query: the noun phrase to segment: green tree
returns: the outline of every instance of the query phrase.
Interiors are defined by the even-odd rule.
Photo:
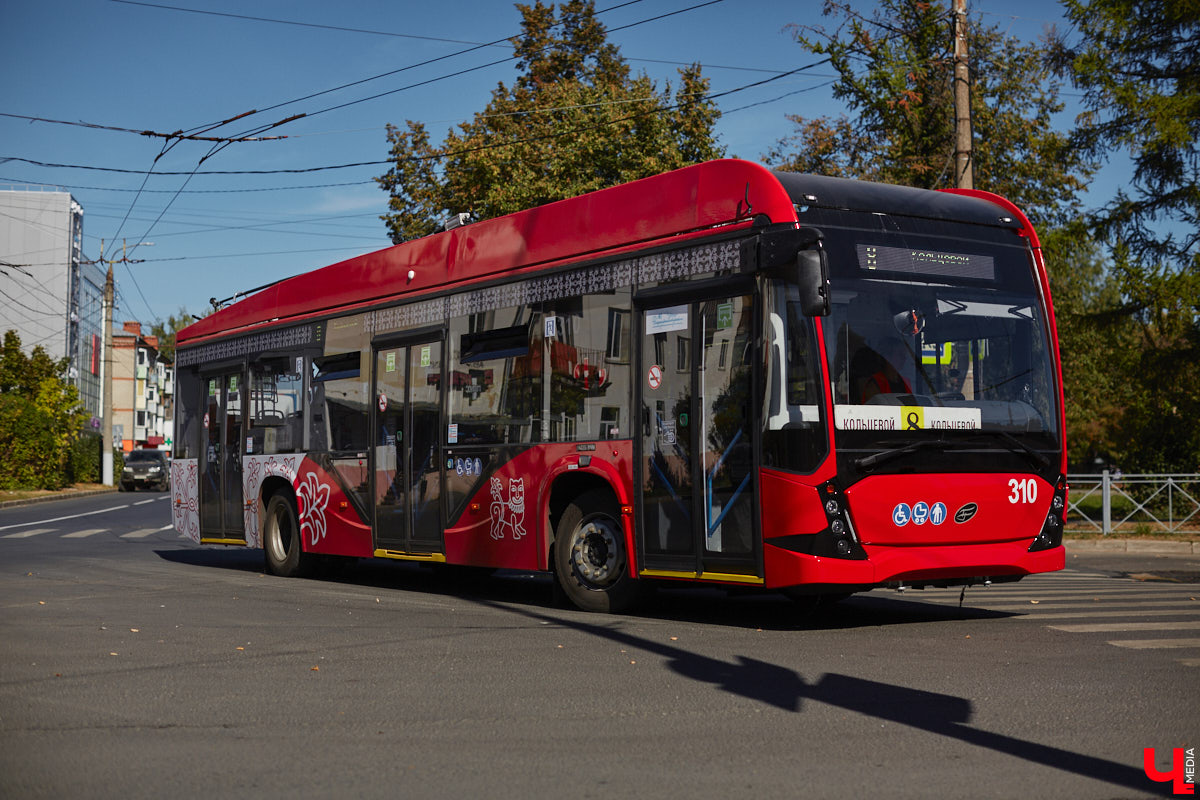
[[[707,98],[708,82],[697,65],[682,69],[675,93],[669,85],[661,92],[646,74],[633,75],[595,16],[593,0],[571,0],[558,6],[539,2],[517,6],[522,16],[522,34],[512,40],[520,74],[511,86],[499,83],[485,109],[447,133],[441,147],[434,145],[424,124],[409,120],[403,128],[387,126],[392,168],[376,181],[390,194],[389,213],[383,217],[392,240],[397,243],[433,233],[448,213],[469,212],[477,219],[497,216],[722,156],[712,133],[720,112]]]
[[[184,307],[180,307],[178,315],[171,314],[166,321],[158,320],[150,328],[151,335],[157,337],[159,354],[163,359],[173,362],[174,358],[176,333],[180,330],[193,322],[194,318]]]
[[[1072,462],[1090,471],[1096,458],[1106,461],[1122,458],[1123,448],[1117,424],[1131,401],[1127,373],[1136,367],[1136,331],[1131,318],[1121,308],[1120,292],[1101,244],[1091,237],[1083,225],[1077,224],[1043,232],[1041,239],[1048,266],[1062,362],[1068,449]]]
[[[777,143],[764,158],[782,169],[872,180],[934,189],[954,186],[955,116],[953,93],[953,46],[950,11],[944,3],[915,0],[881,0],[868,18],[846,4],[826,0],[823,14],[837,21],[832,30],[822,26],[795,26],[797,42],[808,51],[827,56],[837,75],[832,94],[846,105],[849,113],[838,117],[789,114],[797,132]],[[1039,225],[1070,220],[1092,166],[1081,153],[1070,149],[1067,135],[1052,129],[1050,118],[1064,107],[1058,98],[1059,85],[1045,63],[1045,48],[1023,43],[975,20],[969,27],[974,176],[976,188],[997,192],[1018,204]]]
[[[19,335],[12,329],[5,333],[0,356],[0,451],[6,455],[0,462],[0,488],[10,489],[27,488],[58,489],[67,483],[72,448],[81,431],[86,415],[80,405],[77,390],[62,379],[67,365],[67,359],[55,361],[39,345],[27,356],[22,350]]]
[[[1200,4],[1195,0],[1064,0],[1065,13],[1073,32],[1055,38],[1051,62],[1085,92],[1085,111],[1078,117],[1073,146],[1094,159],[1125,153],[1132,163],[1132,179],[1087,219],[1095,236],[1111,247],[1114,281],[1121,297],[1117,306],[1137,334],[1131,346],[1132,367],[1126,375],[1128,401],[1118,420],[1122,466],[1127,471],[1200,471],[1200,318],[1200,151],[1196,148],[1200,126]]]

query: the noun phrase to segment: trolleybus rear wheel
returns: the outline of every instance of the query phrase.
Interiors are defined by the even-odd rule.
[[[267,571],[275,575],[286,577],[300,576],[308,572],[312,556],[303,552],[297,512],[293,499],[286,492],[277,492],[271,496],[267,504],[263,540],[263,546]]]

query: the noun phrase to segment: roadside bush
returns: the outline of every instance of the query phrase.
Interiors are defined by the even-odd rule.
[[[101,457],[101,436],[85,431],[79,437],[73,444],[68,464],[67,483],[100,483],[102,470]]]
[[[0,460],[0,489],[12,490],[23,489],[59,489],[67,484],[60,464],[62,458],[56,458],[60,453],[52,415],[40,408],[32,399],[18,394],[0,393],[0,453],[5,454]]]

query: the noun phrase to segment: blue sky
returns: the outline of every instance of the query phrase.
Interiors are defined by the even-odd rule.
[[[380,217],[386,210],[386,196],[371,179],[387,169],[378,165],[295,173],[224,175],[187,175],[198,166],[201,171],[296,170],[386,160],[385,124],[420,119],[435,137],[482,109],[499,81],[510,85],[515,75],[511,61],[447,77],[512,55],[508,45],[453,53],[519,33],[519,13],[509,1],[432,3],[403,0],[349,0],[336,4],[311,0],[151,0],[141,4],[114,0],[0,0],[0,113],[164,133],[191,129],[253,110],[262,112],[222,131],[242,131],[302,113],[310,115],[267,132],[287,139],[231,144],[200,163],[211,145],[182,141],[160,157],[165,140],[131,133],[0,116],[0,189],[34,183],[65,188],[84,206],[85,255],[97,258],[102,237],[111,258],[113,240],[155,243],[130,254],[143,263],[117,265],[118,320],[152,321],[256,286],[389,245]],[[635,70],[674,84],[679,63],[701,62],[716,93],[745,86],[812,62],[786,29],[790,23],[821,24],[819,1],[724,0],[696,8],[705,0],[597,0],[612,40]],[[842,111],[828,94],[829,70],[818,69],[722,97],[718,134],[729,155],[758,161],[790,128],[786,113],[818,116]],[[1033,41],[1052,23],[1063,25],[1058,5],[1041,0],[969,0],[970,10],[1024,40]],[[282,105],[278,104],[447,55],[451,57],[332,93]],[[333,106],[386,92],[386,96],[327,111]],[[183,174],[143,176],[148,169]],[[299,26],[244,17],[308,23]]]

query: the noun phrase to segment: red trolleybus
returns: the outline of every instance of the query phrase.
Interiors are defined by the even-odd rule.
[[[174,525],[194,542],[262,547],[269,572],[293,576],[325,556],[371,557],[554,572],[567,597],[585,610],[625,609],[650,580],[694,581],[835,596],[887,585],[945,586],[1007,580],[1063,567],[1062,520],[1066,497],[1063,402],[1055,326],[1040,244],[1027,218],[1008,200],[979,191],[940,192],[772,171],[750,163],[722,159],[411,241],[284,280],[194,324],[178,333],[176,447],[172,480]]]

